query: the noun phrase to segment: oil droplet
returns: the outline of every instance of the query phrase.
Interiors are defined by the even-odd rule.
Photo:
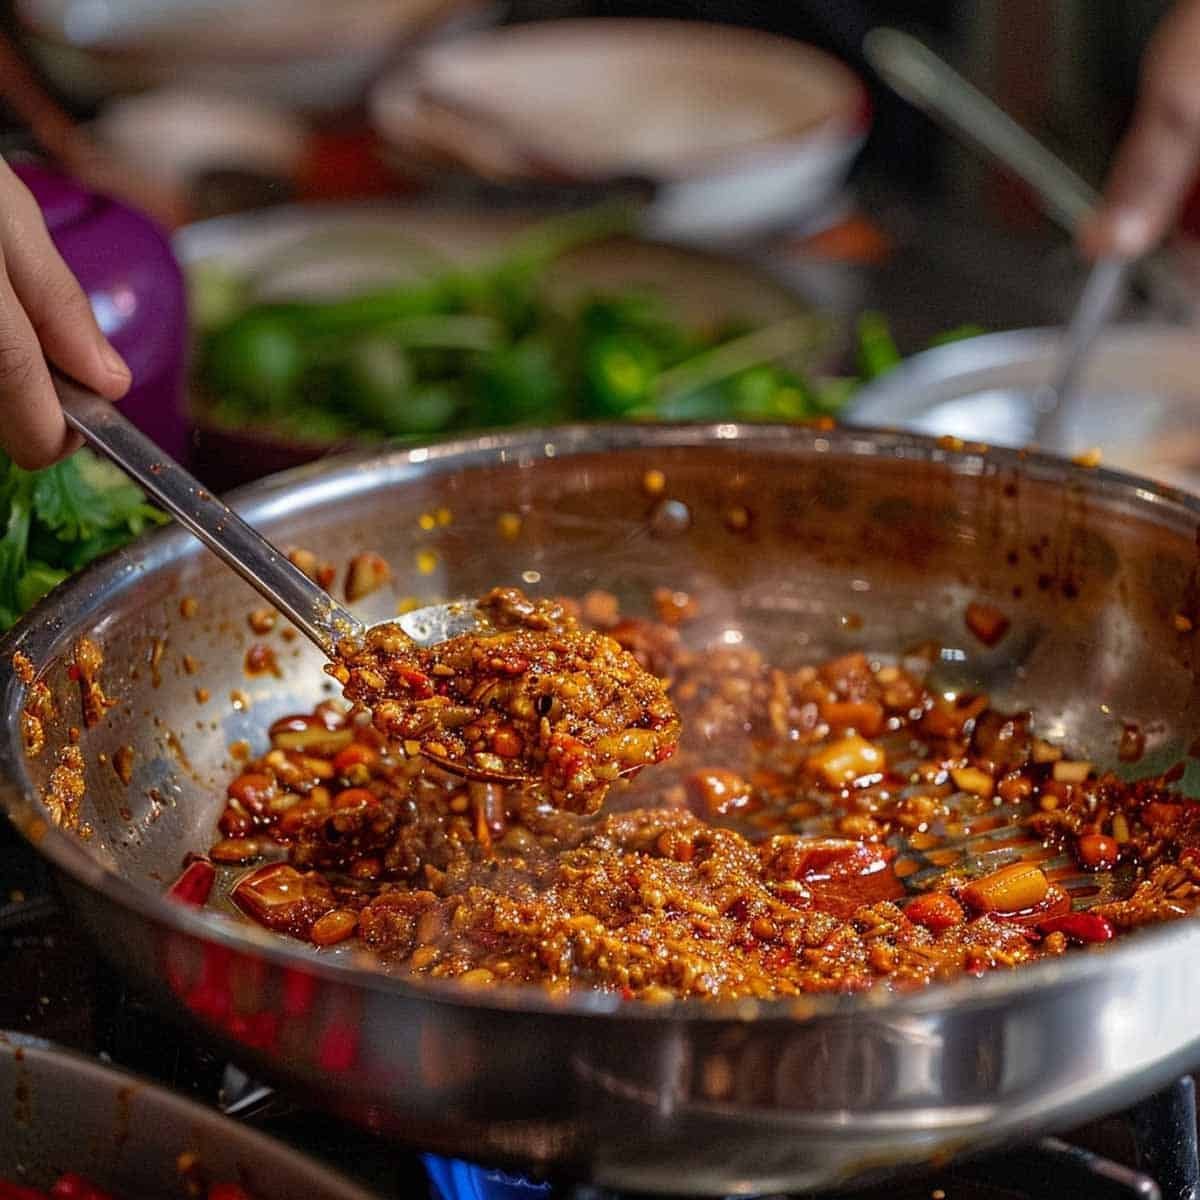
[[[430,575],[435,571],[438,565],[438,556],[433,550],[421,550],[415,555],[416,567],[419,573],[423,575]]]
[[[656,505],[650,516],[650,527],[655,534],[665,537],[683,534],[691,525],[691,512],[686,504],[678,500],[664,499]]]
[[[666,475],[659,469],[650,469],[645,472],[642,481],[643,490],[650,495],[659,495],[664,491],[666,484]]]
[[[453,519],[453,511],[446,507],[441,507],[436,510],[435,516],[438,525],[443,527],[451,524]]]
[[[436,526],[436,516],[432,513],[422,513],[418,520],[419,527],[424,531],[432,531]]]
[[[522,524],[521,517],[514,513],[504,513],[498,518],[497,525],[500,536],[508,540],[514,540],[520,535]]]
[[[744,532],[749,526],[751,522],[751,513],[744,505],[735,505],[728,510],[725,517],[725,523],[732,532]]]

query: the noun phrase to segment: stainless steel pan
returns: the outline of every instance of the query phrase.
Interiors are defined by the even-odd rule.
[[[903,996],[832,997],[725,1007],[643,1006],[589,993],[558,1001],[413,984],[377,973],[352,950],[314,952],[216,913],[190,911],[161,897],[187,850],[207,845],[231,768],[226,747],[242,737],[261,747],[267,722],[324,694],[316,651],[277,639],[283,679],[243,677],[253,595],[181,531],[168,530],[110,559],[52,596],[3,643],[2,654],[27,654],[63,712],[39,758],[25,757],[18,720],[28,689],[14,673],[3,682],[5,804],[20,829],[58,869],[80,919],[115,961],[261,1074],[374,1127],[438,1151],[566,1168],[619,1188],[716,1194],[792,1190],[844,1181],[1052,1128],[1128,1102],[1200,1060],[1200,1009],[1194,1001],[1200,927],[1188,922],[1131,937],[1110,949]],[[396,588],[363,604],[367,620],[388,614],[399,596],[455,596],[507,581],[575,593],[603,584],[636,603],[662,582],[700,591],[712,635],[733,629],[792,658],[861,645],[886,648],[936,637],[947,674],[991,689],[1001,703],[1035,704],[1044,727],[1102,764],[1114,763],[1122,721],[1139,721],[1147,735],[1146,773],[1184,756],[1200,731],[1200,702],[1195,683],[1200,502],[1140,481],[1003,451],[947,447],[909,435],[724,425],[704,428],[575,428],[513,434],[329,463],[268,481],[241,494],[240,510],[275,538],[342,562],[356,549],[379,549],[396,568]],[[117,702],[101,724],[80,734],[87,765],[84,835],[55,827],[40,796],[80,705],[67,660],[83,632],[104,648],[104,686]],[[984,651],[964,632],[964,603],[982,594],[1009,612],[1013,630],[997,650]],[[133,783],[126,789],[109,763],[120,745],[134,747]],[[749,509],[749,530],[731,533],[730,507]],[[512,541],[496,531],[503,513],[522,517]],[[666,492],[647,495],[646,471],[664,472]],[[199,600],[197,616],[180,615],[185,596]]]
[[[123,1197],[169,1198],[189,1195],[179,1174],[179,1156],[195,1154],[206,1182],[233,1182],[248,1187],[259,1200],[372,1200],[367,1192],[288,1147],[168,1091],[38,1039],[0,1031],[0,1179],[46,1189],[63,1171],[79,1172],[100,1187]]]

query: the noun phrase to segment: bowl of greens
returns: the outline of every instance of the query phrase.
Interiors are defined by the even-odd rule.
[[[286,209],[203,223],[179,232],[175,245],[190,280],[195,338],[192,397],[198,468],[220,486],[353,444],[388,439],[425,439],[468,429],[608,420],[810,420],[838,413],[856,380],[832,369],[846,356],[847,332],[759,269],[725,257],[638,240],[631,235],[632,213],[612,206],[538,220],[522,215],[390,207],[331,210]]]

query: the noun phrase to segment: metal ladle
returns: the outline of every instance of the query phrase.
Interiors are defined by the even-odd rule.
[[[73,381],[55,373],[54,384],[68,425],[134,480],[182,524],[277,609],[329,658],[334,657],[338,643],[347,638],[361,640],[370,629],[300,570],[286,556],[151,441],[107,401]],[[486,632],[489,626],[472,601],[462,600],[421,608],[377,624],[397,625],[419,646],[426,648],[467,632]],[[521,782],[525,777],[484,771],[436,758],[438,764],[467,777],[507,783]]]

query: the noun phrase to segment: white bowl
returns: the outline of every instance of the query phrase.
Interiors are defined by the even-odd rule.
[[[803,43],[741,28],[689,22],[632,19],[551,21],[496,29],[430,47],[381,80],[371,94],[371,112],[378,131],[402,154],[443,172],[482,175],[513,186],[554,182],[599,186],[632,178],[650,183],[655,197],[647,215],[647,232],[659,237],[739,236],[812,220],[835,199],[866,133],[870,112],[863,84],[837,60]],[[452,142],[431,125],[428,98],[462,116],[460,136]]]
[[[485,0],[205,0],[168,6],[136,29],[106,31],[85,21],[89,6],[85,0],[18,0],[16,10],[29,35],[31,52],[50,80],[68,96],[88,101],[164,85],[261,100],[311,112],[333,112],[360,102],[372,81],[394,60],[398,49],[418,38],[447,29],[453,22],[477,19],[487,6]]]

